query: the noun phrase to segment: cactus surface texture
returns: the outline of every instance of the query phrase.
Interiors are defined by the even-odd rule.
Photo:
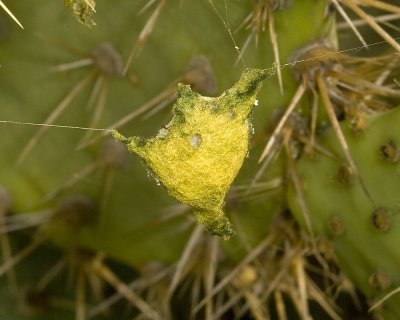
[[[395,0],[145,0],[130,1],[70,0],[4,1],[0,3],[0,319],[76,319],[207,319],[400,319],[400,258],[397,245],[400,234],[400,82],[399,3]]]

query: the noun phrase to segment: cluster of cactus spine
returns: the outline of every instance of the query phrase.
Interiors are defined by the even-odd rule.
[[[7,310],[10,319],[66,317],[80,320],[94,318],[120,319],[135,316],[153,319],[246,317],[288,319],[297,314],[302,318],[350,318],[352,310],[345,308],[350,302],[358,312],[393,319],[398,318],[397,295],[389,296],[399,286],[395,243],[399,198],[396,193],[399,157],[396,121],[399,117],[396,75],[400,45],[382,23],[400,17],[400,7],[387,1],[369,0],[329,0],[185,1],[169,0],[103,3],[92,0],[69,0],[54,2],[39,0],[33,3],[0,4],[4,11],[0,17],[1,85],[0,131],[5,138],[0,143],[0,217],[3,287],[2,296],[8,288],[21,307]],[[365,57],[342,51],[339,29],[345,24],[345,35],[354,34],[351,47],[367,46],[362,25],[366,25],[387,42],[390,54]],[[126,302],[133,307],[129,315],[123,312]],[[42,123],[41,128],[29,127],[26,123]],[[335,301],[338,291],[346,303]],[[222,241],[205,230],[229,239]],[[90,127],[85,133],[76,128]],[[383,11],[392,15],[378,17]]]

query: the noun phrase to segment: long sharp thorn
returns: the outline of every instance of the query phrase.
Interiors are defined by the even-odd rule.
[[[64,64],[57,65],[51,68],[50,69],[51,72],[62,72],[80,68],[92,65],[93,63],[93,59],[91,58],[86,58],[84,59],[83,59],[67,63],[62,63]]]
[[[358,30],[353,22],[349,17],[337,0],[331,0],[339,13],[347,23],[357,37],[366,49],[368,46],[366,42]]]
[[[317,127],[318,107],[318,96],[315,90],[316,89],[312,89],[313,97],[311,112],[311,122],[310,137],[308,145],[310,152],[314,151],[315,145],[315,139]]]
[[[47,125],[49,124],[53,124],[57,119],[70,104],[73,100],[82,90],[89,81],[94,75],[94,72],[89,72],[86,77],[80,80],[68,93],[64,98],[47,118],[43,123]],[[29,141],[21,153],[17,161],[17,165],[21,164],[26,157],[44,133],[47,131],[48,127],[44,126],[43,125]]]
[[[281,291],[277,290],[275,290],[274,293],[275,305],[277,312],[279,320],[286,320],[288,319],[285,305]]]
[[[184,269],[191,257],[196,245],[199,241],[201,237],[203,230],[202,226],[199,225],[195,227],[190,238],[187,243],[183,252],[179,260],[172,280],[168,290],[168,296],[172,296],[173,293],[182,277],[181,277],[185,270]]]
[[[43,276],[36,284],[34,288],[37,292],[45,291],[44,290],[47,286],[61,271],[65,266],[66,264],[66,260],[64,255],[63,257],[56,262]]]
[[[327,90],[321,75],[317,75],[317,83],[319,91],[325,107],[326,112],[334,130],[336,135],[343,150],[345,158],[353,173],[353,174],[358,175],[357,167],[350,153],[349,148],[344,135],[340,127],[340,125],[331,102],[329,98]]]
[[[377,23],[376,22],[373,17],[372,17],[366,13],[357,5],[351,1],[349,0],[340,0],[356,14],[366,21],[372,29],[373,29],[385,40],[394,48],[400,53],[400,44]]]
[[[397,5],[390,4],[386,2],[374,0],[362,0],[363,3],[370,6],[389,12],[400,14],[400,7]]]
[[[35,250],[42,244],[46,241],[48,237],[44,236],[41,237],[34,240],[28,245],[23,249],[16,254],[10,259],[8,260],[0,266],[0,276],[7,272],[16,265],[23,259],[26,257]]]
[[[276,237],[272,234],[270,234],[255,247],[241,262],[237,264],[235,268],[217,284],[209,294],[202,300],[199,303],[193,310],[194,313],[198,312],[207,302],[211,297],[215,295],[219,292],[232,281],[247,264],[252,261],[264,251],[267,246],[271,245]]]
[[[20,22],[18,20],[13,14],[1,0],[0,1],[0,7],[2,7],[5,12],[19,25],[23,30],[24,28]]]
[[[400,14],[395,14],[387,14],[379,16],[376,16],[374,17],[375,21],[382,23],[400,19]],[[356,19],[358,20],[352,20],[353,25],[356,26],[363,26],[366,24],[365,20],[361,19]],[[348,26],[347,22],[342,22],[337,24],[337,28],[335,29],[340,30],[346,29],[349,27]]]
[[[130,65],[132,61],[141,50],[153,30],[160,13],[162,8],[167,0],[161,0],[157,7],[155,9],[146,23],[143,28],[141,32],[130,53],[123,71],[123,75],[127,75],[126,74]]]
[[[141,106],[106,128],[103,134],[93,138],[84,143],[79,146],[78,150],[98,141],[101,138],[108,134],[109,134],[109,130],[116,129],[121,127],[136,118],[150,110],[161,103],[168,98],[172,100],[172,96],[175,96],[176,88],[177,83],[182,79],[180,77],[178,80],[174,81],[169,85],[160,93],[156,96],[145,103]]]
[[[96,127],[97,124],[100,119],[105,107],[107,95],[108,91],[107,78],[103,76],[99,77],[103,79],[100,81],[99,88],[93,88],[93,90],[99,90],[99,92],[95,92],[97,101],[95,108],[94,113],[90,122],[89,127],[92,128]],[[82,144],[83,145],[89,140],[93,133],[93,131],[87,131],[86,133],[76,148],[77,150],[81,149]]]
[[[102,278],[111,285],[122,295],[129,301],[139,309],[147,318],[152,319],[162,319],[156,310],[155,310],[137,294],[126,284],[117,277],[100,259],[96,258],[93,262],[93,270]]]
[[[292,181],[296,191],[299,204],[301,208],[306,226],[310,236],[313,238],[313,233],[311,221],[309,212],[308,208],[306,204],[305,198],[302,185],[299,177],[297,173],[293,157],[292,157],[289,138],[291,133],[287,133],[284,138],[283,144],[285,148],[287,158],[288,168]]]
[[[267,10],[268,12],[268,17],[269,31],[272,45],[275,62],[276,72],[278,79],[279,86],[281,94],[283,94],[283,87],[282,72],[280,60],[279,50],[277,37],[272,10]]]
[[[373,206],[376,206],[364,182],[359,173],[356,165],[351,155],[347,142],[343,133],[331,102],[329,98],[327,90],[324,82],[320,73],[316,76],[317,81],[317,85],[321,94],[322,101],[329,119],[332,125],[334,131],[342,148],[344,155],[349,166],[352,172],[359,180],[361,186],[367,197],[370,201]]]
[[[285,112],[272,134],[258,161],[260,164],[269,153],[274,145],[281,131],[287,120],[297,105],[303,95],[305,91],[305,86],[302,84],[300,84],[289,105]]]
[[[387,300],[393,296],[394,295],[400,293],[400,287],[397,287],[391,291],[382,298],[375,303],[370,307],[368,311],[370,312],[379,307]]]
[[[215,285],[216,271],[216,267],[218,256],[219,249],[218,244],[218,238],[214,237],[210,239],[208,244],[209,250],[209,261],[206,268],[204,277],[205,289],[206,294],[210,293]],[[207,301],[206,308],[206,320],[211,319],[212,317],[214,307],[212,298]],[[196,314],[191,314],[193,318]]]
[[[309,308],[308,304],[309,298],[307,292],[307,284],[305,272],[304,267],[304,262],[302,257],[296,257],[295,262],[294,261],[295,266],[296,280],[297,280],[300,299],[300,303],[303,317],[307,319],[311,318],[309,312]]]

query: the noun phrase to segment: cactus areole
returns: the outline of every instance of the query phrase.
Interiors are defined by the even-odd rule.
[[[126,143],[129,151],[140,156],[172,196],[180,201],[193,207],[198,221],[204,225],[210,232],[228,239],[234,233],[232,226],[222,210],[227,192],[242,165],[248,151],[251,127],[250,114],[253,107],[257,103],[256,96],[266,75],[266,71],[258,69],[247,69],[242,75],[239,81],[231,88],[216,98],[204,97],[192,91],[190,86],[179,84],[177,91],[177,100],[173,108],[173,118],[167,125],[158,132],[157,136],[147,140],[137,137],[126,138],[114,130],[112,135],[115,139]]]

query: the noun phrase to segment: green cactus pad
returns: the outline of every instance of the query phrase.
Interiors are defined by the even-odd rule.
[[[400,109],[397,109],[369,119],[365,129],[361,134],[355,135],[346,122],[341,126],[361,176],[364,187],[356,176],[349,175],[345,184],[340,176],[343,166],[339,161],[324,156],[304,157],[297,165],[298,172],[302,179],[304,195],[313,227],[316,233],[325,235],[332,240],[343,270],[367,296],[372,304],[400,285],[399,261],[400,257],[398,248],[400,220],[400,161],[397,161],[397,149],[400,144],[400,133],[399,129]],[[395,295],[384,304],[382,311],[386,319],[396,319],[399,311],[399,296]],[[322,143],[334,150],[338,155],[343,154],[332,129],[322,137]],[[294,187],[289,193],[289,200],[293,212],[299,221],[304,221],[303,214],[298,202]]]
[[[228,237],[233,234],[233,230],[222,209],[227,191],[240,169],[248,151],[251,125],[249,115],[256,101],[256,95],[266,75],[266,70],[249,69],[244,72],[237,84],[217,98],[204,97],[194,92],[186,85],[179,85],[177,95],[177,101],[173,108],[174,116],[169,124],[160,130],[157,136],[146,140],[136,137],[126,138],[116,131],[113,132],[113,138],[126,143],[130,152],[138,154],[144,161],[172,196],[180,201],[193,207],[198,221],[206,226],[212,234]]]

